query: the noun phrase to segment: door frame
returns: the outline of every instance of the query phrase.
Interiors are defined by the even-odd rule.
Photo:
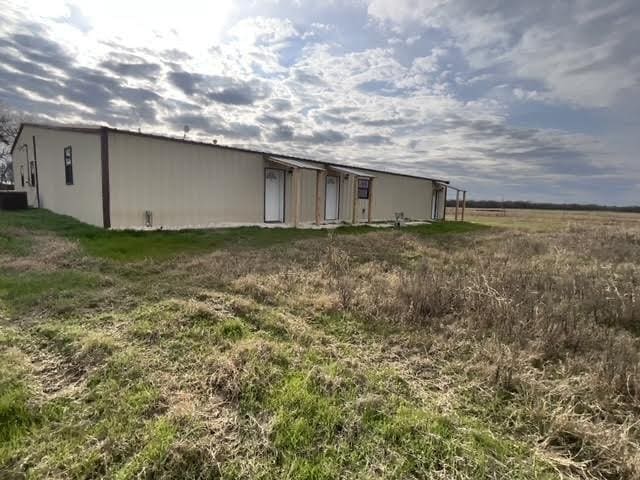
[[[325,191],[324,214],[324,222],[339,222],[340,216],[341,191],[341,174],[327,174],[325,177]],[[337,215],[336,219],[327,219],[327,188],[328,184],[327,181],[328,177],[333,177],[337,179],[337,197],[336,201],[337,205]]]
[[[287,174],[287,170],[283,168],[271,167],[264,167],[263,176],[263,223],[286,223],[286,215],[287,213],[286,206],[287,192],[286,194]],[[282,198],[283,206],[283,212],[282,221],[278,220],[266,220],[266,178],[267,170],[275,170],[283,172],[283,200]]]

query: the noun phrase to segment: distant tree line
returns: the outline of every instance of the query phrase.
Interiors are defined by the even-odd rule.
[[[13,165],[10,153],[10,148],[18,131],[18,123],[12,112],[4,105],[0,103],[0,189],[7,189],[6,184],[13,184]]]
[[[467,200],[465,205],[469,208],[506,209],[530,209],[553,210],[588,211],[602,211],[625,212],[631,212],[640,213],[640,206],[613,206],[593,204],[561,203],[536,202],[526,201],[506,201],[484,200]],[[455,199],[449,199],[446,206],[455,207],[456,202]],[[462,201],[460,201],[460,206],[462,205]]]

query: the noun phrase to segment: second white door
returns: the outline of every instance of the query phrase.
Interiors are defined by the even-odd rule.
[[[330,221],[334,221],[338,220],[339,212],[339,177],[329,175],[326,177],[325,200],[325,220]]]
[[[285,175],[283,170],[275,169],[265,169],[265,192],[264,196],[265,206],[265,222],[284,222],[284,210],[285,188]]]

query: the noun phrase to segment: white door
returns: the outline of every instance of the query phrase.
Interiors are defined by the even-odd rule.
[[[275,169],[265,169],[265,222],[284,222],[285,179],[284,170]]]
[[[369,203],[371,180],[368,178],[357,178],[357,207],[356,218],[358,222],[363,223],[368,222],[369,212]]]
[[[326,176],[325,199],[325,220],[330,221],[334,221],[338,220],[339,212],[339,177],[335,176]]]
[[[432,219],[436,220],[440,217],[438,216],[439,210],[439,206],[440,190],[435,190],[433,191],[432,200]]]

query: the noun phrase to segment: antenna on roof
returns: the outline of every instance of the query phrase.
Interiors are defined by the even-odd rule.
[[[186,139],[187,134],[190,130],[190,127],[188,125],[184,125],[183,130],[184,131],[183,140]]]

